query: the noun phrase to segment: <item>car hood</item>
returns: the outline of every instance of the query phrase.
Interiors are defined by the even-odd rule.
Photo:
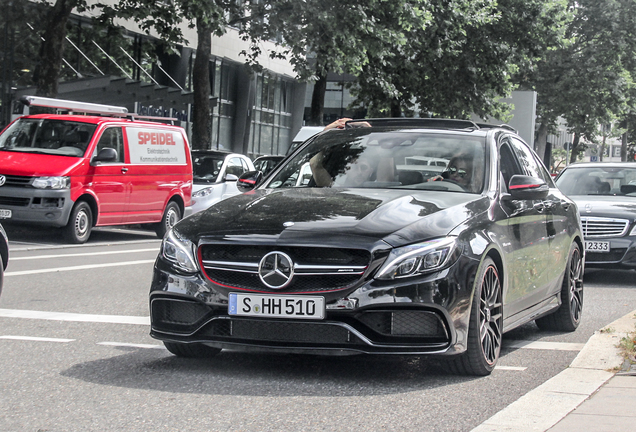
[[[447,235],[457,226],[473,215],[488,210],[489,198],[472,194],[430,191],[359,189],[304,188],[300,189],[257,190],[223,200],[204,211],[195,214],[181,221],[175,228],[180,234],[196,242],[205,237],[228,241],[264,242],[336,245],[370,244],[381,240],[395,247],[423,240]]]
[[[576,203],[582,217],[589,216],[609,217],[633,219],[636,214],[636,197],[626,196],[599,196],[579,195],[581,196],[570,196]]]
[[[84,162],[84,158],[62,156],[13,151],[0,151],[0,166],[2,166],[2,174],[9,175],[32,176],[52,176],[65,175],[76,166]]]

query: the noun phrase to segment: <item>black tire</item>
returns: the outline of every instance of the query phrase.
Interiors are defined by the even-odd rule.
[[[197,343],[178,343],[163,341],[164,345],[169,352],[179,357],[194,358],[208,358],[213,357],[220,353],[221,349]]]
[[[463,375],[485,376],[490,374],[495,367],[500,354],[503,332],[503,308],[501,283],[497,266],[491,258],[486,258],[475,278],[475,286],[470,316],[467,346],[467,350],[462,354],[449,359],[447,366],[452,373]]]
[[[86,242],[90,236],[93,225],[93,217],[91,207],[84,201],[78,201],[73,208],[67,224],[63,229],[65,238],[70,243],[77,244],[81,244]]]
[[[163,214],[161,221],[155,227],[155,232],[159,238],[163,238],[165,235],[182,217],[180,207],[174,201],[170,201],[166,207]]]
[[[578,243],[573,243],[571,247],[560,294],[561,298],[561,304],[555,312],[535,320],[538,327],[542,330],[547,330],[565,332],[571,332],[577,329],[580,323],[583,304],[583,266],[582,262],[583,258]]]

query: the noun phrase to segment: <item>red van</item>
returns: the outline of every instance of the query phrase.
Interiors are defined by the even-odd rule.
[[[22,116],[10,124],[0,133],[0,220],[62,227],[67,240],[72,243],[83,243],[87,241],[94,226],[133,224],[151,224],[160,238],[180,219],[190,202],[192,183],[192,165],[188,140],[184,128],[152,121],[140,121],[136,114],[128,114],[126,108],[28,96],[22,102],[30,106],[44,106],[64,110],[66,114],[43,114]]]

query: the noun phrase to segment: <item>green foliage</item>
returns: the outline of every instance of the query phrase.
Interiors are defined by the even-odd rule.
[[[562,43],[546,53],[537,66],[536,70],[529,80],[538,93],[538,109],[540,121],[553,124],[559,115],[566,120],[570,132],[591,141],[596,141],[601,126],[625,115],[633,107],[634,78],[636,55],[636,2],[629,0],[582,0],[571,4],[569,10],[571,17],[567,24]],[[581,149],[573,149],[576,154]]]

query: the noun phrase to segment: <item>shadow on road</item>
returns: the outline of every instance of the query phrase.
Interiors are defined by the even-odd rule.
[[[61,373],[64,376],[102,385],[182,393],[251,396],[301,396],[340,397],[397,394],[468,382],[476,378],[446,375],[435,360],[411,356],[365,356],[329,357],[302,355],[282,355],[252,354],[224,351],[212,359],[183,359],[167,354],[157,359],[157,350],[136,350],[124,355],[75,365]]]
[[[53,227],[43,227],[22,225],[18,225],[2,222],[8,237],[10,246],[15,245],[68,245],[63,236],[62,229]],[[128,226],[124,227],[100,227],[94,228],[88,241],[87,244],[94,244],[108,242],[114,242],[158,239],[154,231],[144,229],[138,226]]]

